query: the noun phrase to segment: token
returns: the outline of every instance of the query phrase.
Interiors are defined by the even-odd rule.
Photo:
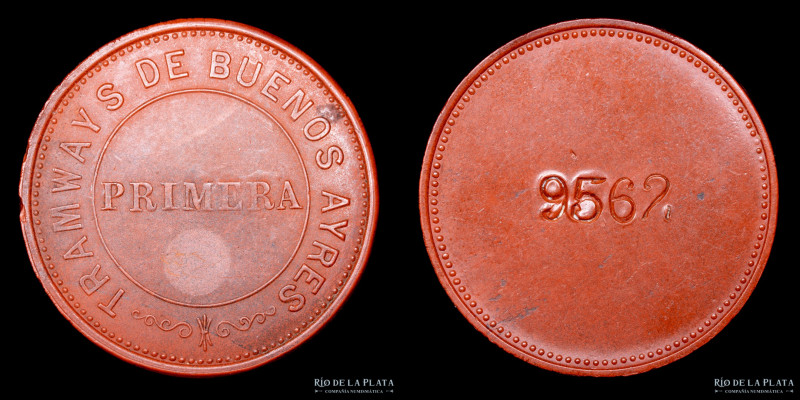
[[[121,359],[152,370],[175,375],[221,375],[251,369],[286,354],[318,331],[337,311],[358,280],[370,249],[377,210],[377,193],[374,164],[365,131],[351,103],[327,73],[304,53],[278,38],[253,27],[223,20],[179,20],[139,29],[104,46],[79,65],[51,95],[33,129],[21,176],[22,226],[31,262],[48,295],[66,318],[90,340]]]
[[[776,171],[770,143],[759,116],[742,88],[715,61],[689,43],[670,34],[642,24],[618,20],[600,19],[565,22],[539,29],[510,42],[486,58],[460,84],[447,103],[432,132],[422,168],[419,203],[425,242],[437,276],[453,302],[472,325],[504,350],[536,366],[566,374],[600,376],[632,375],[681,359],[710,340],[736,315],[752,292],[766,264],[775,231],[778,197]]]

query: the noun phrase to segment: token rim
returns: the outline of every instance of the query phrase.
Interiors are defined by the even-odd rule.
[[[21,200],[20,221],[29,259],[36,275],[52,302],[67,320],[88,339],[109,353],[127,362],[160,373],[183,376],[217,376],[247,371],[277,359],[301,345],[325,326],[340,308],[359,281],[370,254],[378,215],[378,199],[377,176],[373,152],[365,132],[362,122],[353,105],[341,88],[313,59],[286,41],[260,29],[241,23],[218,19],[178,19],[141,28],[126,34],[106,44],[94,52],[67,75],[52,93],[40,112],[29,139],[20,177],[19,194]],[[366,221],[361,249],[348,278],[336,297],[310,326],[270,353],[233,364],[200,367],[163,363],[144,355],[122,350],[107,337],[99,333],[78,316],[62,296],[47,272],[34,233],[31,201],[33,176],[36,161],[33,155],[41,144],[49,118],[54,112],[73,84],[105,58],[144,38],[193,28],[222,30],[261,39],[265,43],[278,47],[289,56],[302,62],[330,91],[330,96],[335,97],[352,123],[353,134],[362,150],[365,177],[368,181],[369,213],[364,217]]]
[[[438,279],[457,308],[478,331],[507,352],[527,362],[545,369],[566,374],[593,376],[616,376],[637,374],[671,363],[689,354],[706,343],[722,330],[741,309],[756,286],[768,259],[774,239],[778,209],[778,179],[772,148],[762,122],[746,93],[726,70],[708,55],[690,43],[669,33],[647,25],[623,20],[611,19],[582,19],[553,24],[518,37],[492,53],[477,65],[461,82],[449,98],[438,118],[429,138],[420,176],[419,199],[420,220],[425,244]],[[478,81],[485,70],[526,44],[564,30],[572,30],[578,28],[616,28],[638,31],[684,48],[723,79],[741,102],[760,137],[763,154],[768,170],[770,189],[770,208],[766,225],[764,244],[747,285],[739,292],[735,301],[718,321],[698,338],[665,356],[649,361],[609,368],[571,366],[547,360],[544,356],[539,359],[519,350],[478,317],[445,273],[446,266],[435,244],[431,221],[432,216],[429,193],[434,156],[441,137],[458,104],[473,84]]]

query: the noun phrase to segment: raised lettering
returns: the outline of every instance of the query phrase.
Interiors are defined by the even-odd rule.
[[[264,181],[204,182],[184,182],[180,183],[172,182],[153,183],[147,182],[132,182],[124,184],[120,182],[101,182],[102,190],[101,211],[112,211],[118,209],[120,200],[115,200],[128,196],[126,209],[132,212],[155,211],[159,208],[164,211],[181,210],[189,211],[204,210],[212,211],[273,210],[300,210],[304,208],[291,182],[284,179],[279,201],[272,200],[278,196],[270,196],[270,184]],[[324,210],[343,207],[350,200],[330,193],[329,203]]]
[[[57,168],[52,168],[53,172],[59,175],[58,177],[54,177],[52,181],[54,185],[52,189],[53,193],[80,189],[79,185],[71,182],[71,181],[78,180],[82,178],[82,176]]]
[[[238,188],[240,187],[240,182],[219,182],[219,185],[222,186],[223,198],[220,202],[218,209],[221,210],[242,210],[242,200],[240,199],[236,200]],[[231,188],[235,188],[232,194],[231,192]],[[234,205],[231,205],[231,201],[234,201]]]
[[[210,70],[209,77],[219,79],[224,79],[228,77],[230,72],[229,68],[229,64],[231,60],[230,56],[227,52],[221,51],[212,51]]]
[[[303,264],[295,275],[293,279],[295,281],[299,281],[303,274],[308,274],[304,281],[306,283],[312,285],[311,293],[316,294],[325,282],[325,278],[309,267],[307,265]]]
[[[346,206],[350,204],[349,198],[337,195],[323,190],[322,195],[328,198],[328,205],[321,209],[322,213],[323,213],[342,207]]]
[[[294,104],[293,108],[291,112],[291,119],[296,120],[313,105],[313,101],[310,99],[301,107],[304,97],[305,93],[301,89],[297,89],[299,90],[293,95],[283,104],[281,108],[285,111],[292,103]]]
[[[252,75],[251,79],[248,81],[244,81],[244,73],[249,63],[249,57],[244,57],[244,58],[238,72],[237,77],[237,82],[245,87],[250,87],[254,85],[260,73],[262,66],[262,62],[256,62],[256,66],[255,70]]]
[[[93,256],[93,252],[87,251],[83,248],[83,244],[87,242],[87,237],[83,236],[68,250],[64,253],[63,258],[66,260]]]
[[[282,81],[288,84],[291,83],[291,80],[277,71],[275,71],[270,77],[267,83],[261,91],[261,93],[272,101],[277,102],[278,100],[274,94],[270,92],[270,89],[280,90],[280,86],[279,81]]]
[[[174,188],[178,183],[172,183],[166,182],[168,183],[163,183],[164,187],[164,205],[163,210],[176,210],[177,208],[174,204],[173,196]]]
[[[69,210],[76,210],[80,208],[80,204],[77,203],[64,206],[50,208],[52,218],[57,218],[58,220],[53,223],[53,229],[57,232],[80,229],[83,227],[81,223],[68,224],[72,222],[79,220],[81,216],[78,214],[70,214],[63,212]]]
[[[314,240],[313,245],[319,248],[320,252],[317,254],[309,254],[307,257],[308,259],[317,260],[325,267],[331,267],[335,263],[337,259],[339,254],[338,250],[320,242]]]
[[[180,49],[172,52],[165,53],[165,57],[169,78],[170,79],[176,79],[189,76],[189,73],[186,71],[176,73],[176,69],[182,66],[181,62],[176,60],[175,57],[184,55],[184,50]]]
[[[139,76],[145,88],[149,88],[155,85],[158,81],[160,76],[158,68],[155,62],[147,58],[139,60],[135,63]]]
[[[140,207],[141,203],[141,199],[146,201],[145,208],[151,211],[156,209],[155,205],[149,196],[153,193],[153,189],[152,185],[146,182],[131,182],[132,189],[132,193],[133,201],[132,208],[130,208],[130,212],[140,212],[144,210]],[[144,187],[145,191],[143,194],[140,190]]]
[[[80,154],[82,149],[86,147],[90,147],[92,143],[74,142],[63,142],[59,144],[59,148],[60,148],[68,154],[77,160],[81,163],[85,163],[85,158]]]
[[[112,203],[112,199],[123,196],[124,190],[124,184],[117,182],[103,182],[104,205],[100,210],[115,210],[117,209]]]
[[[259,209],[259,199],[264,199],[264,209],[273,209],[274,205],[271,200],[267,196],[268,191],[269,193],[270,187],[267,182],[262,182],[259,181],[255,182],[246,182],[250,188],[251,198],[251,203],[248,209],[251,210],[255,210]],[[258,189],[264,189],[262,191]]]
[[[344,159],[344,153],[339,147],[334,145],[327,149],[327,153],[322,151],[323,150],[318,150],[315,157],[317,165],[322,169],[329,169],[335,162],[338,166],[342,164]]]
[[[333,224],[329,224],[321,223],[319,224],[320,229],[328,231],[338,238],[344,241],[346,237],[345,233],[339,231],[338,229],[348,226],[348,221],[344,220]]]
[[[110,102],[106,106],[107,109],[112,111],[120,108],[124,104],[124,99],[121,93],[113,91],[114,85],[110,83],[105,83],[98,88],[96,95],[99,100],[103,102]]]
[[[297,199],[293,189],[289,181],[285,181],[282,196],[279,202],[277,209],[281,210],[285,209],[284,202],[288,201],[290,204],[289,209],[300,209],[302,208],[297,201]]]
[[[113,310],[113,309],[125,293],[123,289],[119,289],[110,301],[106,304],[98,303],[98,308],[102,309],[107,314],[113,318],[117,315]]]
[[[101,267],[98,263],[94,268],[90,274],[84,275],[79,279],[79,283],[81,287],[87,295],[91,295],[97,290],[105,284],[110,279],[107,275],[102,277],[102,278],[98,276]]]
[[[99,132],[101,128],[97,125],[92,122],[84,108],[80,108],[79,113],[82,118],[82,121],[75,120],[71,121],[71,125],[75,126],[84,127],[89,129],[95,132]]]
[[[330,123],[326,118],[320,116],[312,119],[306,123],[303,129],[304,134],[307,139],[313,141],[317,141],[325,137],[329,133],[331,128]],[[312,133],[312,127],[313,127],[317,126],[318,127],[314,129],[319,129],[319,133]]]
[[[182,209],[188,211],[195,210],[199,210],[202,204],[202,208],[206,210],[212,210],[211,198],[212,194],[212,183],[204,183],[202,192],[198,195],[197,189],[195,183],[191,182],[184,182],[185,192],[185,203]]]
[[[305,297],[298,293],[289,293],[291,292],[295,292],[298,286],[291,284],[285,286],[280,290],[279,295],[279,299],[283,302],[289,304],[289,311],[296,312],[302,309],[305,303]]]

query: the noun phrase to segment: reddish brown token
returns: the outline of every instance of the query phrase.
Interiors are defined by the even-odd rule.
[[[462,81],[439,117],[429,141],[420,183],[420,209],[425,241],[437,275],[456,306],[477,329],[509,353],[542,368],[574,375],[610,376],[638,374],[686,356],[716,335],[740,311],[761,275],[773,241],[777,211],[777,177],[769,140],[754,107],[734,79],[705,53],[677,37],[645,25],[617,20],[581,20],[551,25],[518,38],[489,56]]]
[[[23,206],[21,222],[34,270],[58,309],[83,334],[104,349],[125,360],[155,371],[183,375],[218,375],[250,369],[275,359],[305,341],[333,316],[358,280],[370,249],[375,223],[377,200],[374,164],[364,129],[352,105],[332,79],[306,55],[280,39],[246,25],[216,20],[183,20],[156,25],[130,33],[101,48],[74,70],[52,94],[34,127],[22,171],[20,194]]]

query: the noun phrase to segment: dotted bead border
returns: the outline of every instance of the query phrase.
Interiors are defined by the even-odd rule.
[[[712,328],[730,310],[749,283],[765,244],[765,233],[769,220],[769,173],[761,137],[742,101],[730,88],[728,83],[710,66],[684,48],[649,33],[639,32],[626,28],[567,28],[563,31],[532,39],[500,56],[475,79],[457,101],[438,136],[438,142],[433,153],[428,185],[428,212],[434,247],[445,277],[453,290],[470,311],[489,331],[509,345],[523,353],[543,361],[571,368],[585,369],[594,367],[607,366],[622,368],[642,365],[670,355],[696,341]],[[759,169],[762,174],[760,217],[764,222],[758,228],[760,232],[754,238],[753,250],[736,284],[728,296],[704,322],[686,335],[651,351],[613,359],[591,359],[559,354],[525,340],[504,327],[483,310],[472,297],[467,286],[458,276],[457,270],[450,258],[440,223],[437,197],[441,188],[438,180],[446,146],[458,119],[469,102],[487,80],[507,64],[537,49],[564,41],[597,36],[623,40],[630,40],[659,48],[680,58],[691,64],[715,83],[741,116],[741,120],[754,140],[754,151],[760,163]]]
[[[44,142],[50,142],[59,118],[70,101],[93,76],[122,57],[144,47],[164,41],[201,36],[218,37],[222,40],[226,39],[246,42],[292,65],[319,88],[343,118],[342,123],[347,127],[360,170],[362,205],[361,217],[354,252],[335,285],[314,310],[307,320],[280,336],[271,340],[269,344],[227,357],[189,358],[140,346],[101,325],[92,313],[78,303],[59,277],[58,268],[51,262],[52,258],[48,253],[41,225],[39,201],[31,200],[31,211],[37,245],[49,275],[63,298],[90,327],[123,349],[158,360],[183,365],[224,365],[246,360],[277,349],[290,342],[291,338],[298,336],[313,324],[335,300],[350,278],[366,238],[367,219],[370,214],[370,186],[367,174],[366,158],[351,120],[336,97],[313,71],[278,47],[248,36],[223,29],[196,29],[192,28],[152,35],[129,44],[113,52],[87,69],[81,77],[69,89],[56,104],[58,105],[50,116],[45,129]],[[36,163],[31,197],[36,198],[40,196],[39,188],[43,185],[41,171],[44,167],[43,162],[48,145],[40,141],[35,153]]]

